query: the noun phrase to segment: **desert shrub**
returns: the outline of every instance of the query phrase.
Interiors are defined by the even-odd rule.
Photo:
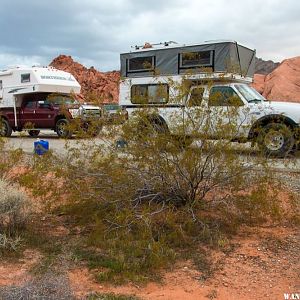
[[[20,247],[22,242],[22,238],[20,236],[16,236],[12,237],[8,235],[5,233],[0,233],[0,253],[3,251],[17,251],[19,247]]]
[[[42,277],[33,279],[26,283],[19,286],[14,286],[0,287],[0,298],[5,300],[26,299],[38,300],[39,299],[55,300],[59,299],[64,300],[69,300],[76,299],[72,292],[70,287],[69,282],[63,275],[57,274],[47,273]]]
[[[170,134],[157,119],[148,119],[157,112],[152,109],[142,109],[134,118],[117,129],[113,127],[102,134],[104,142],[96,144],[87,139],[78,140],[78,145],[72,147],[67,144],[67,154],[60,156],[46,155],[34,161],[30,172],[22,177],[19,182],[31,188],[34,193],[44,194],[44,199],[53,204],[52,208],[65,213],[72,217],[74,223],[82,227],[82,239],[74,254],[76,258],[87,262],[90,268],[94,268],[98,281],[111,280],[118,283],[127,280],[146,280],[158,275],[160,269],[172,266],[177,258],[184,254],[185,258],[201,244],[213,247],[226,248],[229,235],[235,233],[240,225],[262,222],[265,217],[277,217],[280,213],[279,208],[276,204],[276,194],[267,198],[266,188],[272,180],[266,160],[259,156],[254,157],[247,152],[238,153],[232,143],[223,139],[209,140],[206,131],[213,130],[215,135],[221,137],[230,132],[234,135],[236,128],[234,109],[230,110],[227,124],[221,124],[219,115],[208,117],[202,109],[189,111],[184,117],[183,125],[179,124],[174,134]],[[203,125],[198,144],[189,146],[191,133],[199,133],[199,124]],[[126,147],[118,150],[113,142],[120,137],[128,142]],[[216,118],[212,130],[210,118]]]
[[[88,295],[86,299],[89,300],[138,300],[141,299],[135,296],[125,295],[121,295],[110,293],[94,293],[89,295]]]
[[[0,178],[0,230],[10,235],[14,234],[20,229],[24,226],[29,216],[30,210],[28,206],[28,199],[26,195],[20,189],[17,185],[13,185],[6,181]]]

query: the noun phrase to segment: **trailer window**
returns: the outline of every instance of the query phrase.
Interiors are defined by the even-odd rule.
[[[195,52],[185,52],[180,54],[180,68],[186,68],[205,67],[213,67],[213,51],[199,51]]]
[[[128,72],[137,72],[150,71],[154,70],[155,66],[155,57],[153,56],[149,56],[145,57],[139,57],[131,58],[127,60],[128,66]]]
[[[4,89],[3,88],[2,80],[0,80],[0,90]]]
[[[145,84],[141,85],[133,85],[131,88],[131,102],[135,104],[163,104],[168,102],[169,96],[169,89],[167,84],[152,84],[148,85]]]
[[[30,73],[25,73],[27,74],[21,74],[21,83],[26,83],[30,82]]]

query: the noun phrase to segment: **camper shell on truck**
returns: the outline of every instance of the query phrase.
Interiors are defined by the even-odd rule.
[[[168,132],[175,135],[178,128],[185,128],[184,135],[203,136],[210,138],[225,138],[234,141],[245,142],[250,141],[253,145],[257,143],[264,153],[275,156],[283,156],[290,152],[299,139],[300,109],[300,104],[291,103],[271,102],[265,99],[249,85],[253,79],[255,63],[255,51],[241,45],[234,41],[218,41],[216,42],[208,42],[196,45],[180,45],[168,42],[155,45],[147,44],[143,46],[136,46],[133,51],[121,54],[121,75],[123,79],[120,84],[120,104],[125,114],[130,118],[135,118],[137,112],[147,107],[148,120],[158,132]],[[199,124],[195,133],[195,122],[192,129],[185,125],[183,116],[188,116],[197,111],[201,112],[203,119],[211,121],[210,131]],[[235,120],[237,132],[232,136],[224,131],[224,136],[216,136],[213,123],[226,125],[231,124],[233,119],[228,117],[228,113],[233,110],[234,105],[236,112]],[[185,96],[181,96],[179,87],[183,85],[189,89]],[[214,121],[213,116],[219,119]],[[233,97],[236,101],[231,101]]]
[[[41,129],[52,129],[61,137],[70,137],[72,133],[68,128],[68,124],[79,120],[80,126],[88,127],[92,120],[100,118],[101,112],[99,106],[86,105],[82,105],[75,99],[75,95],[80,93],[80,85],[70,73],[58,70],[52,67],[15,67],[6,70],[0,71],[0,119],[1,123],[0,132],[1,136],[10,136],[13,131],[18,131],[27,130],[31,136],[37,136]]]

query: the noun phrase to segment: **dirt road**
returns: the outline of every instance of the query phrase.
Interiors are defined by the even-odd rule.
[[[86,142],[86,140],[78,139],[74,138],[67,140],[59,139],[56,134],[52,131],[44,131],[39,134],[39,139],[43,139],[49,141],[49,148],[55,152],[62,155],[67,152],[66,145],[70,147],[80,147],[82,141]],[[291,155],[288,159],[268,159],[271,168],[275,171],[284,172],[293,172],[300,173],[300,150],[295,155]],[[10,138],[6,139],[6,145],[7,149],[22,149],[25,153],[29,154],[33,154],[34,147],[33,145],[37,138],[33,138],[24,133],[23,132],[21,136],[19,133],[14,133]],[[233,143],[237,153],[241,157],[241,161],[247,154],[254,158],[258,155],[258,150],[255,148],[251,148],[249,144],[243,144]],[[93,145],[97,145],[100,147],[104,147],[107,142],[100,136],[87,142]]]

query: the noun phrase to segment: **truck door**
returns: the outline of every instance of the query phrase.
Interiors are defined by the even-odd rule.
[[[244,103],[238,95],[231,86],[221,85],[219,86],[213,86],[210,91],[208,102],[209,109],[208,110],[208,115],[210,127],[209,132],[212,137],[221,138],[235,138],[239,137],[244,115],[242,112],[243,110]]]
[[[190,94],[188,98],[185,106],[184,117],[184,121],[187,127],[188,127],[188,131],[193,135],[197,135],[199,133],[203,132],[205,126],[206,120],[206,108],[205,104],[203,100],[205,90],[205,86],[194,86],[196,87],[192,87]]]
[[[35,113],[35,120],[36,128],[54,128],[54,126],[55,112],[52,104],[46,100],[42,100],[37,102],[37,105]]]
[[[20,116],[21,125],[23,128],[26,127],[34,127],[36,128],[35,120],[36,110],[37,101],[33,100],[29,100],[24,103],[23,103]]]

